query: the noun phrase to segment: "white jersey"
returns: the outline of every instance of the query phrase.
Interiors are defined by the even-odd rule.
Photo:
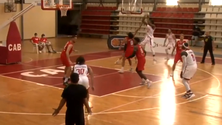
[[[174,44],[175,43],[174,36],[173,38],[174,34],[167,34],[168,44]]]
[[[88,68],[87,65],[83,64],[85,65],[80,65],[76,64],[74,67],[74,73],[75,73],[79,74],[79,77],[87,77],[88,72]]]
[[[187,50],[183,52],[182,51],[182,56],[184,55],[186,59],[186,62],[183,62],[185,67],[183,69],[182,77],[189,80],[190,79],[193,77],[197,70],[197,66],[196,59],[194,52],[191,50]]]
[[[187,53],[186,58],[186,65],[185,63],[186,66],[197,65],[196,58],[194,52],[191,50],[186,50],[185,52]]]
[[[152,39],[154,38],[153,33],[154,35],[154,29],[149,25],[147,25],[147,35],[146,36]]]

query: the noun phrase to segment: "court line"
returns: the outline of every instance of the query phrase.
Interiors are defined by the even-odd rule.
[[[62,90],[63,88],[58,87],[51,85],[44,84],[31,81],[21,79],[7,76],[0,75],[0,77],[2,77],[6,78],[20,81],[29,83],[38,85],[47,87],[52,88],[58,89]],[[100,97],[101,96],[93,95],[90,94],[90,96],[96,97]],[[59,84],[62,85],[62,84],[63,83]]]
[[[62,66],[62,64],[58,64],[58,65],[44,66],[46,67],[42,66],[44,67],[39,66],[38,68],[34,68],[28,69],[22,70],[11,72],[4,73],[0,73],[0,75],[7,75],[11,74],[24,72],[36,70],[48,68],[60,66]],[[103,60],[104,59],[116,57],[114,56],[112,57],[107,57],[95,59],[87,61],[87,62],[94,61]],[[20,64],[23,65],[27,65],[25,64]],[[27,66],[31,66],[33,65],[29,65]],[[32,66],[34,67],[34,65]]]
[[[112,94],[114,95],[123,97],[136,98],[140,98],[149,97],[147,96],[133,96],[121,94],[115,93]],[[211,77],[207,78],[200,80],[190,83],[190,85],[197,84],[195,83],[201,82],[212,78],[214,77]],[[160,96],[158,96],[160,93],[154,95],[158,95],[156,96],[151,95],[153,96],[148,96],[151,98],[156,98]],[[185,93],[183,92],[184,93],[179,93],[174,96],[177,96],[182,95]],[[178,89],[183,87],[185,86],[178,86],[180,87],[175,87],[175,89]]]
[[[101,75],[94,75],[94,78],[98,78],[107,76],[117,74],[119,72],[110,72],[112,73],[108,73]],[[55,76],[43,76],[46,78],[55,78],[58,79],[56,78],[60,79],[63,77]]]
[[[134,110],[128,110],[122,111],[110,112],[98,113],[94,113],[94,115],[104,114],[108,114],[121,113],[133,112],[144,111],[155,109],[159,108],[161,107],[153,107],[151,108],[140,109]],[[9,113],[13,114],[17,114],[19,113],[21,116],[21,114],[26,115],[50,115],[48,114],[52,115],[49,113],[22,113],[17,112],[17,113],[15,112],[0,112],[0,114],[9,114]],[[208,96],[209,95],[204,95],[204,96],[191,100],[179,103],[175,104],[177,105],[180,105],[195,101],[199,100]],[[200,69],[202,71],[210,75],[216,79],[218,83],[218,85],[216,89],[217,89],[219,88],[221,83],[219,79],[211,73],[207,71]],[[115,109],[115,107],[111,108],[114,109]],[[63,115],[65,114],[61,114],[59,115]],[[131,103],[133,102],[128,102]],[[125,105],[127,104],[122,104]],[[120,106],[115,106],[118,107]],[[20,78],[19,80],[21,80]],[[50,87],[52,87],[51,85]],[[54,88],[56,88],[55,86]]]
[[[101,111],[103,112],[93,113],[92,117],[93,116],[95,115],[106,114],[110,114],[125,113],[133,112],[146,111],[161,108],[159,107],[154,107],[150,108],[147,108],[132,110],[119,111],[107,112]],[[0,114],[4,114],[19,115],[31,115],[44,116],[48,116],[52,114],[50,113],[30,113],[14,112],[8,112],[0,111]],[[187,103],[196,101],[204,98],[208,96],[208,94],[205,95],[195,99],[189,100],[179,103],[175,104],[177,105],[175,106],[185,104]],[[201,70],[206,73],[210,75],[216,79],[218,83],[218,85],[216,89],[215,90],[219,89],[219,88],[221,84],[220,80],[215,76],[211,73],[207,71],[200,69]],[[117,109],[115,108],[116,107],[118,108],[122,106],[121,105],[110,108],[110,109],[114,110],[112,109]],[[132,104],[132,102],[127,103],[123,104],[125,107],[128,104]],[[140,98],[139,100],[133,101],[134,103],[141,100]],[[65,115],[64,113],[62,114],[62,113],[58,115]],[[105,111],[109,111],[109,109],[106,109]]]
[[[138,86],[133,87],[126,89],[125,89],[111,93],[100,96],[100,97],[104,97],[108,96],[113,95],[116,93],[118,93],[131,90],[134,89],[143,87],[145,87],[138,84]],[[158,80],[156,81],[152,82],[155,83],[156,83],[164,81],[162,80]],[[157,95],[159,94],[155,94],[153,95]]]
[[[28,89],[23,91],[12,93],[7,94],[3,95],[0,95],[0,98],[3,97],[14,95],[20,94],[26,92],[33,91],[41,89],[45,89],[46,87],[43,86],[44,87],[41,87],[33,89]],[[54,84],[54,86],[58,86],[62,84],[63,83],[57,83],[59,84]],[[39,85],[41,86],[43,85]]]
[[[19,64],[24,63],[29,63],[33,61],[33,58],[26,56],[22,56],[28,58],[30,60],[26,62],[22,62]]]

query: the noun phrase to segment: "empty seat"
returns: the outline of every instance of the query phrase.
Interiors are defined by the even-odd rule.
[[[152,12],[153,11],[153,7],[149,7],[149,10],[148,11]]]
[[[206,7],[202,7],[201,10],[201,12],[206,12],[207,10],[207,8]]]
[[[211,18],[216,18],[217,16],[217,14],[211,14]]]
[[[216,30],[216,26],[211,26],[210,30]]]
[[[205,18],[210,18],[211,16],[211,14],[207,14],[206,13]]]
[[[222,24],[222,20],[217,20],[217,24]]]
[[[205,31],[210,30],[210,26],[205,26]]]
[[[222,14],[217,14],[217,18],[222,18]]]
[[[222,8],[220,6],[219,11],[220,12],[222,12]]]
[[[144,7],[143,10],[145,11],[149,11],[149,8],[148,7]]]
[[[216,36],[221,36],[221,32],[216,32]]]
[[[212,24],[216,24],[217,21],[215,20],[211,20],[210,23]]]
[[[213,8],[212,7],[208,7],[207,10],[207,12],[213,12]]]
[[[217,30],[222,30],[222,27],[221,26],[217,26],[216,29]]]
[[[218,12],[219,10],[219,8],[218,7],[214,7],[213,10],[213,12]]]

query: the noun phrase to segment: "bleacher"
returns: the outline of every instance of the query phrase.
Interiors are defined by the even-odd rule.
[[[222,43],[222,8],[215,6],[210,6],[207,4],[203,4],[200,10],[199,4],[180,4],[180,7],[174,6],[169,7],[162,3],[155,6],[153,3],[143,3],[142,7],[143,9],[143,14],[123,14],[119,11],[121,11],[121,4],[117,8],[115,3],[103,3],[104,7],[99,7],[98,3],[90,4],[87,5],[87,9],[82,12],[82,17],[81,32],[87,34],[112,35],[125,36],[127,32],[134,32],[138,28],[145,13],[150,13],[151,20],[153,21],[156,26],[156,30],[155,31],[154,36],[163,38],[167,32],[167,29],[171,29],[178,38],[179,34],[183,33],[186,39],[191,39],[192,34],[194,26],[197,25],[204,31],[209,31],[215,39],[216,43]],[[143,38],[146,32],[146,28],[144,25],[138,32],[137,37]]]
[[[210,6],[206,4],[204,5],[202,5],[201,12],[199,13],[203,13],[205,14],[204,21],[205,19],[204,28],[203,30],[205,31],[209,31],[214,38],[215,38],[215,42],[218,43],[222,42],[222,8],[217,6]]]
[[[116,10],[118,8],[114,6],[116,5],[114,4],[107,4],[107,6],[101,7],[99,7],[99,4],[89,4],[86,9],[82,11],[82,15],[81,32],[83,34],[100,34],[107,35],[111,34],[113,21],[112,20],[112,12]]]
[[[155,37],[165,37],[165,33],[166,34],[169,27],[176,36],[177,37],[179,37],[179,34],[184,34],[186,39],[191,39],[192,34],[194,26],[194,22],[195,12],[196,14],[199,10],[198,5],[196,6],[192,4],[193,5],[184,5],[179,7],[175,6],[171,7],[166,7],[166,5],[162,4],[157,4],[157,6],[156,10],[153,11],[151,15],[151,18],[156,26],[155,34],[154,32]]]

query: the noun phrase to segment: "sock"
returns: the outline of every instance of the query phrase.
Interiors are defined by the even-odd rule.
[[[67,77],[65,77],[64,81],[65,83],[68,82],[69,78]]]
[[[124,67],[122,67],[121,69],[123,72],[124,68]]]
[[[186,91],[190,91],[190,87],[188,81],[184,79],[183,78],[182,82],[184,85],[186,89]]]

